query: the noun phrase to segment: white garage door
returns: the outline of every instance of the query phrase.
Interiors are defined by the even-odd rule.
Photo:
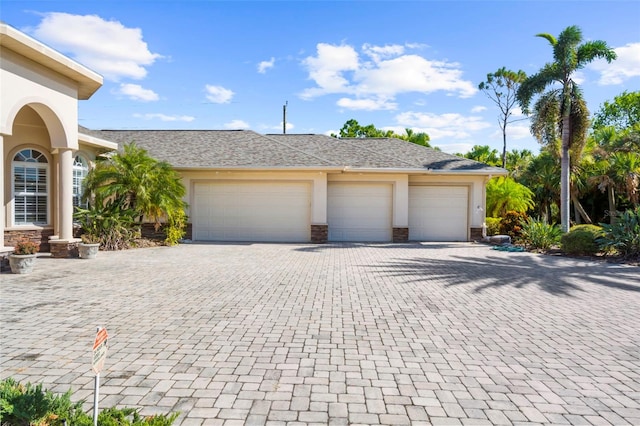
[[[342,183],[328,183],[328,241],[348,241],[387,242],[392,240],[392,184]]]
[[[194,184],[194,201],[192,211],[194,218],[193,239],[203,241],[253,241],[276,242],[309,242],[310,236],[311,184],[303,182],[277,182],[235,181],[233,182],[198,183]]]
[[[468,217],[468,187],[462,186],[409,186],[409,239],[413,241],[467,241]]]

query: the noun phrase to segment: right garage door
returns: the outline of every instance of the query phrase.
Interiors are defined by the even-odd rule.
[[[409,186],[409,239],[413,241],[467,241],[468,219],[468,186],[421,186]]]

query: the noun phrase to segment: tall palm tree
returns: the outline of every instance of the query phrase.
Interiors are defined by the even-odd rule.
[[[547,40],[553,48],[553,62],[547,64],[537,73],[527,78],[521,85],[516,95],[523,110],[528,113],[531,100],[535,95],[543,93],[547,88],[552,87],[556,84],[561,85],[556,90],[560,104],[559,108],[561,124],[561,224],[563,232],[569,231],[570,171],[570,156],[572,124],[572,110],[576,99],[581,99],[580,90],[573,78],[574,73],[597,58],[602,58],[610,62],[616,58],[616,54],[604,41],[598,40],[582,43],[582,32],[578,26],[570,26],[561,32],[557,39],[550,34],[544,33],[536,35]]]

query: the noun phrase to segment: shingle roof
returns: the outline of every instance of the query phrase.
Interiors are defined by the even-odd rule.
[[[232,168],[339,168],[366,169],[405,169],[415,171],[424,170],[453,172],[457,171],[502,174],[504,170],[397,139],[387,138],[345,138],[337,139],[326,135],[308,134],[270,134],[264,135],[248,130],[103,130],[97,131],[81,128],[82,133],[123,144],[133,142],[145,149],[155,158],[169,162],[173,166],[180,169],[197,168],[201,169]]]

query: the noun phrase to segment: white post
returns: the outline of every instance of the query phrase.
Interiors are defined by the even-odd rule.
[[[73,239],[73,153],[71,149],[65,148],[60,148],[58,156],[59,158],[59,177],[60,181],[58,187],[59,195],[58,199],[59,219],[59,237],[61,240],[70,241]]]
[[[0,200],[0,251],[4,246],[4,232],[6,224],[5,221],[5,200],[4,196],[5,192],[4,185],[4,168],[5,164],[4,151],[4,146],[3,137],[0,133],[0,194],[2,194],[2,200]]]
[[[95,377],[94,390],[94,397],[93,418],[93,426],[97,426],[98,416],[98,411],[99,391],[100,373],[97,373]]]

